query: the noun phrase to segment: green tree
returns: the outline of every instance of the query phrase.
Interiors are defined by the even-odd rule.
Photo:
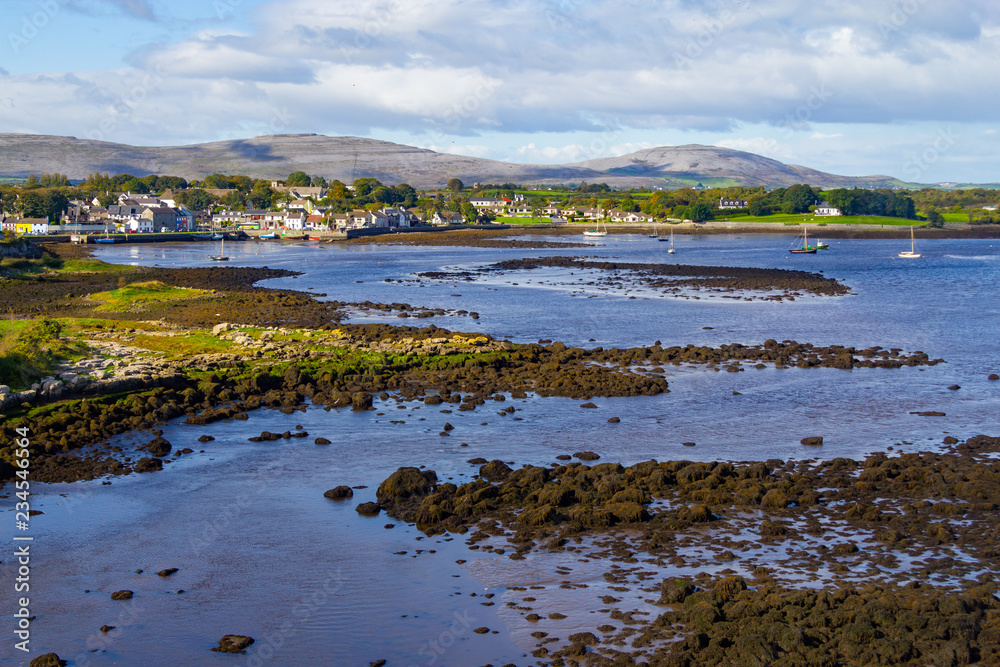
[[[941,213],[934,209],[930,209],[927,213],[927,227],[934,228],[943,228],[945,222]]]
[[[47,217],[47,206],[44,196],[36,192],[26,192],[21,195],[20,200],[21,215],[25,218],[40,218]]]
[[[23,187],[24,190],[36,189],[41,187],[38,177],[34,174],[30,173]]]
[[[148,185],[141,180],[134,178],[122,184],[122,190],[135,194],[144,194],[149,193],[150,189]]]
[[[771,213],[770,208],[765,205],[762,199],[757,198],[749,202],[748,207],[749,214],[756,217],[768,215]]]
[[[251,203],[256,210],[266,210],[272,207],[274,192],[267,181],[260,180],[255,182],[249,196]]]
[[[401,183],[393,187],[397,197],[396,201],[406,207],[412,207],[416,204],[417,198],[417,192],[413,187],[405,183]]]
[[[193,211],[199,211],[208,209],[213,204],[213,197],[203,189],[195,188],[180,192],[177,197],[178,202]]]
[[[477,210],[470,202],[463,202],[460,206],[460,212],[466,222],[475,222],[477,218]]]
[[[311,180],[311,187],[319,187],[323,188],[327,187],[327,182],[325,178],[321,176],[314,176]]]
[[[383,185],[375,178],[366,177],[357,179],[354,182],[354,195],[359,198],[366,197],[377,188]]]
[[[50,222],[56,222],[60,219],[62,215],[69,207],[69,200],[63,193],[56,191],[49,191],[44,197],[44,201],[46,216]]]
[[[312,181],[311,177],[303,171],[296,171],[289,175],[286,180],[286,185],[290,187],[308,187],[311,185]]]
[[[817,199],[817,195],[810,186],[803,184],[790,186],[783,195],[781,204],[782,210],[785,214],[803,213],[807,212]]]
[[[711,206],[704,202],[698,202],[688,207],[688,218],[695,222],[700,222],[710,220],[714,218]]]
[[[461,192],[464,188],[464,184],[460,179],[456,178],[452,178],[447,182],[446,187],[447,189],[453,192]]]
[[[222,198],[222,204],[229,210],[242,210],[245,206],[245,196],[241,191],[235,190],[228,193]]]

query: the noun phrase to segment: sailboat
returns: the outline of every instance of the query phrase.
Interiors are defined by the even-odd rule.
[[[914,226],[912,225],[910,226],[911,236],[911,247],[910,251],[902,251],[897,255],[901,258],[920,258],[921,254],[915,252],[914,235]]]
[[[224,253],[224,236],[220,243],[220,251],[219,255],[210,255],[208,259],[215,261],[229,261],[230,257],[226,256]]]
[[[675,251],[673,239],[673,229],[670,230],[670,235],[669,239],[670,245],[668,249],[668,254],[675,254]],[[662,241],[667,240],[662,237],[658,240]]]
[[[790,248],[788,252],[795,254],[816,254],[818,249],[816,246],[808,246],[807,229],[803,227],[803,239],[802,246],[795,248]]]
[[[656,222],[654,219],[653,224],[653,233],[649,235],[648,234],[648,238],[659,238],[658,232],[657,231]]]
[[[599,221],[597,228],[589,230],[584,231],[583,235],[590,237],[605,237],[608,233],[605,225],[602,231],[600,227],[603,221]]]
[[[105,227],[105,234],[104,238],[95,239],[95,242],[101,244],[112,244],[116,243],[116,239],[110,237],[107,225]]]

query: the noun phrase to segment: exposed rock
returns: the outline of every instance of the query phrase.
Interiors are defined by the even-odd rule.
[[[29,667],[62,667],[68,663],[60,658],[56,653],[49,653],[37,657],[31,660]]]
[[[160,457],[165,456],[171,452],[172,448],[171,444],[165,439],[160,436],[159,435],[146,445],[146,448],[149,453],[156,457]]]
[[[342,485],[329,490],[324,493],[324,497],[333,500],[344,500],[353,497],[354,493],[351,487]]]
[[[155,458],[145,457],[138,460],[133,467],[133,470],[138,473],[143,473],[159,471],[163,470],[163,460]]]
[[[506,479],[512,471],[505,463],[499,460],[493,460],[481,466],[479,473],[482,478],[490,482],[500,482]]]
[[[240,654],[245,654],[248,647],[254,644],[255,640],[249,636],[231,635],[224,635],[218,642],[218,646],[211,649],[214,652]]]
[[[600,455],[597,454],[591,451],[585,451],[581,452],[573,453],[573,456],[583,461],[591,461],[600,459]]]
[[[802,445],[809,446],[820,446],[824,444],[824,440],[822,436],[812,436],[804,438],[800,441]]]
[[[356,511],[360,514],[367,516],[376,516],[381,512],[382,508],[380,504],[371,502],[367,502],[357,505]]]
[[[319,437],[315,439],[314,443],[317,445],[327,445],[331,444],[331,441],[323,437]]]
[[[133,598],[134,592],[130,590],[121,590],[111,594],[111,599],[116,601],[121,600],[129,600]]]
[[[168,568],[155,573],[161,577],[168,577],[179,571],[178,568]]]

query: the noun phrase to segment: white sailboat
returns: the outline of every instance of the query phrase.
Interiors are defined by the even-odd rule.
[[[670,234],[670,245],[668,249],[668,254],[675,254],[675,251],[673,239],[673,230],[671,227]]]
[[[897,255],[901,258],[920,258],[921,254],[915,252],[914,235],[914,229],[913,225],[910,225],[911,237],[911,247],[910,251],[902,251]]]
[[[583,235],[589,237],[604,237],[608,235],[608,233],[605,224],[603,230],[600,228],[604,221],[600,221],[597,228],[589,230],[584,231]]]

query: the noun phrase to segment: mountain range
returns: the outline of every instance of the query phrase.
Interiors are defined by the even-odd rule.
[[[513,183],[539,185],[594,183],[604,182],[615,188],[644,187],[677,188],[702,184],[706,186],[761,185],[770,188],[806,183],[821,187],[898,187],[904,183],[889,176],[850,177],[831,174],[746,152],[713,146],[691,145],[647,149],[627,155],[563,165],[519,164],[443,153],[395,143],[356,137],[335,137],[315,134],[275,135],[174,147],[141,147],[60,136],[0,133],[0,177],[23,178],[32,173],[63,173],[71,179],[83,179],[93,172],[142,176],[153,174],[180,176],[192,181],[214,173],[240,174],[258,178],[280,179],[297,170],[348,183],[360,177],[374,177],[387,184],[404,182],[421,189],[440,187],[453,177],[467,183]]]

